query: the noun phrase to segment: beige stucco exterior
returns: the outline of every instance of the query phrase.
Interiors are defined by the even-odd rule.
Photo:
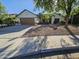
[[[53,24],[55,19],[58,18],[59,20],[59,22],[64,21],[64,16],[60,15],[56,15],[52,16],[52,22],[51,23]]]
[[[40,22],[39,21],[39,20],[37,15],[27,10],[23,10],[18,16],[19,19],[20,17],[20,23],[23,25],[33,25]]]
[[[35,18],[21,18],[20,21],[22,25],[34,25],[35,24],[34,19]],[[27,21],[26,22],[26,20],[27,20]]]

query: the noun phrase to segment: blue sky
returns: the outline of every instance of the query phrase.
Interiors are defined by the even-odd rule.
[[[35,9],[34,2],[33,0],[1,0],[2,4],[6,7],[6,11],[11,14],[12,13],[17,13],[17,14],[21,12],[22,10],[26,9],[32,12],[38,14],[36,13],[42,12],[37,9]]]

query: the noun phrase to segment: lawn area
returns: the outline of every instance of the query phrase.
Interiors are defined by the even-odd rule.
[[[60,26],[48,25],[41,25],[41,26],[37,28],[33,28],[24,34],[24,36],[30,36],[28,37],[37,36],[46,36],[59,35],[69,35],[69,33],[65,28],[64,26]],[[74,34],[79,35],[79,27],[72,26],[68,26],[69,28]],[[57,30],[56,28],[57,26]]]

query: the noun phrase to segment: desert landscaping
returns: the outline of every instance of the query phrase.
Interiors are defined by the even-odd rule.
[[[79,0],[0,0],[0,59],[79,59]]]
[[[24,34],[24,36],[28,37],[39,36],[49,36],[62,35],[70,35],[70,34],[64,26],[60,26],[52,25],[39,25],[41,26],[37,25],[40,27],[33,28],[29,30],[29,31]],[[68,26],[71,31],[76,35],[79,35],[79,27],[68,25],[70,26]]]
[[[24,55],[23,54],[25,55],[32,52],[46,49],[60,48],[77,46],[79,45],[79,41],[75,39],[75,38],[68,34],[65,34],[66,32],[65,33],[66,29],[65,30],[64,26],[61,26],[56,29],[55,29],[52,27],[45,25],[43,25],[39,26],[41,25],[33,26],[28,26],[22,25],[24,26],[18,25],[20,26],[15,26],[6,28],[3,30],[5,33],[5,35],[2,31],[1,34],[3,35],[0,35],[0,49],[1,47],[0,52],[0,58],[8,58],[20,55]],[[56,59],[60,58],[58,59],[69,58],[71,59],[75,58],[73,59],[77,58],[75,59],[79,58],[79,53],[73,53],[75,54],[60,55],[56,56],[46,57],[46,59],[47,59],[51,58],[50,59],[54,58]],[[75,31],[79,28],[78,27],[74,28],[76,27],[71,28],[73,27],[71,26],[68,27],[73,29],[71,30],[75,32],[73,33],[75,33],[79,34],[78,31]],[[41,31],[45,32],[46,33],[42,33]],[[61,29],[62,29],[61,31],[57,31]],[[50,34],[51,32],[55,34]],[[77,34],[76,37],[79,37]],[[42,34],[39,34],[41,32]],[[64,34],[62,33],[64,32]],[[44,59],[43,57],[42,59]],[[32,29],[34,30],[31,30]],[[16,30],[18,31],[15,31]],[[63,29],[63,32],[62,31]],[[9,34],[6,34],[7,33]],[[33,33],[35,34],[32,34]],[[59,34],[60,33],[62,34]],[[51,35],[48,35],[49,34]]]

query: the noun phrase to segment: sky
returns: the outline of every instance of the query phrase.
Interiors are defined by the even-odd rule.
[[[42,11],[37,9],[36,9],[34,5],[34,1],[32,0],[1,0],[2,4],[6,7],[6,11],[10,14],[17,14],[21,12],[22,10],[26,9],[36,14],[38,14],[38,13]]]

